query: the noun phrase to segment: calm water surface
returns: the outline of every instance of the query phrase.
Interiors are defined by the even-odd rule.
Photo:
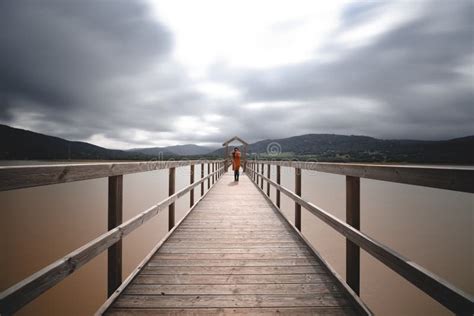
[[[474,294],[474,261],[473,257],[474,195],[470,194],[371,180],[361,179],[361,230],[367,234],[469,293]],[[1,241],[0,272],[0,291],[8,287],[105,232],[107,225],[107,179],[92,180],[10,191],[0,193],[1,216],[0,221]],[[449,315],[450,313],[423,293],[361,250],[361,297],[376,314],[391,315]],[[104,253],[21,310],[20,315],[89,315],[96,311],[106,298],[106,254]],[[168,170],[155,171],[124,176],[124,221],[165,198],[168,191]],[[302,178],[302,196],[340,218],[345,220],[345,180],[343,176],[304,171]],[[306,236],[341,276],[345,278],[345,240],[336,232],[303,209],[302,230]],[[124,239],[124,277],[129,274],[142,259],[167,232],[167,211],[164,211]],[[177,168],[176,190],[187,186],[189,179],[189,167]],[[176,203],[176,220],[180,219],[188,209],[189,199],[187,194]],[[294,173],[291,168],[282,168],[282,184],[293,190]],[[293,221],[294,203],[282,194],[282,210]],[[200,166],[196,166],[196,179],[200,174]],[[275,189],[271,190],[271,198],[275,199]],[[199,187],[194,194],[199,197]]]

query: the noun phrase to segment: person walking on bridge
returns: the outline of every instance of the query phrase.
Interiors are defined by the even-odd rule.
[[[240,162],[241,154],[239,148],[235,147],[232,153],[232,168],[234,171],[234,181],[239,181],[239,176]]]

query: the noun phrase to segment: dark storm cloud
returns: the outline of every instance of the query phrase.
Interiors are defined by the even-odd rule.
[[[182,87],[186,82],[185,74],[179,67],[165,63],[172,48],[172,36],[167,29],[149,16],[148,8],[142,2],[121,0],[113,1],[56,1],[12,0],[0,2],[0,44],[0,99],[1,105],[0,118],[8,124],[13,118],[14,112],[34,113],[35,117],[32,128],[38,131],[75,139],[84,139],[95,133],[115,134],[114,126],[151,128],[165,131],[171,128],[168,123],[171,115],[166,105],[172,102],[178,106],[183,104],[183,98],[198,99],[198,95]],[[147,85],[152,85],[154,90],[164,92],[159,102],[136,100],[141,93],[143,76]],[[190,110],[183,105],[183,112]],[[156,64],[158,70],[151,71]]]
[[[468,1],[449,2],[433,1],[425,7],[421,16],[392,30],[367,46],[354,49],[347,54],[341,47],[341,58],[332,62],[314,61],[262,71],[252,70],[233,76],[233,82],[245,92],[246,102],[307,101],[304,107],[282,111],[280,118],[274,121],[265,119],[269,112],[265,110],[257,120],[264,121],[276,131],[282,131],[282,124],[288,128],[298,126],[300,133],[313,131],[350,132],[386,137],[400,137],[443,138],[474,134],[472,122],[474,115],[474,91],[471,80],[462,71],[473,74],[472,57],[474,53],[473,38],[473,3]],[[363,22],[363,18],[370,18],[364,8],[353,16],[346,12],[349,26]],[[357,103],[365,100],[377,101],[380,105],[370,111],[361,110]],[[345,107],[337,100],[341,98],[353,98],[353,106],[346,106],[344,111],[329,110]],[[230,77],[229,73],[216,71],[215,75],[220,79]],[[293,125],[289,117],[300,117],[299,124]],[[369,12],[375,8],[371,3]]]

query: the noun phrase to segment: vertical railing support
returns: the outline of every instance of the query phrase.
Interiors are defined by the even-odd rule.
[[[192,165],[190,167],[190,184],[193,184],[194,182],[194,175],[195,167],[196,166]],[[191,208],[194,204],[194,189],[193,187],[190,191],[190,206]]]
[[[123,219],[123,176],[121,175],[109,177],[108,182],[108,230],[113,229],[121,224]],[[108,261],[107,265],[108,271],[108,279],[107,292],[109,298],[122,283],[122,241],[120,240],[108,248]]]
[[[255,182],[257,185],[258,188],[258,183],[260,180],[259,174],[260,172],[260,164],[256,163],[255,164],[257,168],[257,172],[255,174]]]
[[[176,169],[177,168],[173,167],[169,169],[169,196],[173,195],[175,192],[175,179]],[[170,231],[174,226],[175,224],[175,204],[174,202],[168,206],[168,221],[169,225],[168,226]]]
[[[201,179],[204,178],[204,163],[201,163]],[[205,181],[201,182],[201,196],[205,195],[204,194],[204,182]]]
[[[282,166],[278,165],[276,167],[276,180],[277,184],[281,184],[281,167]],[[280,209],[280,191],[277,187],[276,192],[276,204]]]
[[[270,164],[267,164],[267,178],[270,179],[270,174],[271,170],[270,168]],[[270,182],[267,181],[267,196],[270,197]]]
[[[360,230],[360,178],[358,177],[346,176],[346,222],[357,230]],[[355,293],[360,294],[360,248],[350,240],[346,239],[346,283],[353,289]]]
[[[213,174],[212,177],[212,185],[214,185],[215,181],[215,174]],[[212,172],[216,171],[215,170],[215,164],[213,161],[212,166]]]
[[[261,173],[262,177],[261,178],[261,182],[260,186],[263,192],[264,178],[263,180],[264,170],[264,165],[262,162],[261,167]]]
[[[301,196],[301,169],[299,168],[295,168],[295,193],[296,195]],[[297,229],[301,231],[301,206],[299,203],[295,202],[295,226]]]
[[[210,187],[210,182],[211,180],[209,176],[207,179],[207,188],[209,191]],[[208,163],[207,166],[207,175],[210,175],[210,163]]]

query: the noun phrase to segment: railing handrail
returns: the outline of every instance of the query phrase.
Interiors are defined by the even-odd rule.
[[[155,216],[161,211],[170,206],[181,197],[208,179],[214,179],[221,175],[224,169],[223,160],[211,161],[219,166],[215,171],[211,172],[194,182],[125,222],[110,230],[65,256],[10,287],[0,293],[0,315],[8,315],[13,313],[55,285],[63,280],[82,266],[121,240],[127,235]],[[171,164],[168,168],[174,168],[177,164]],[[205,162],[199,159],[200,164]]]
[[[122,162],[84,163],[80,163],[45,165],[0,166],[0,191],[4,191],[32,187],[71,182],[95,179],[122,175],[174,168],[213,162],[225,162],[221,159],[211,160],[207,159],[205,160],[178,160],[156,161]]]
[[[453,285],[420,266],[402,256],[393,250],[363,233],[359,230],[342,221],[321,208],[305,200],[295,193],[278,183],[263,175],[263,170],[260,174],[251,166],[247,166],[247,170],[251,171],[256,182],[256,186],[264,193],[263,188],[263,180],[275,187],[277,192],[282,192],[290,198],[297,204],[319,218],[334,229],[343,235],[349,240],[366,251],[381,262],[447,308],[456,313],[462,315],[471,315],[474,310],[474,297],[457,288]],[[274,161],[260,161],[250,162],[250,165],[266,164],[268,166],[274,164]],[[294,163],[298,168],[305,169],[302,164]],[[259,188],[258,181],[259,177],[262,181],[262,185]],[[295,208],[295,223],[297,219],[296,212],[298,208]],[[298,229],[302,229],[297,225],[295,224]],[[296,171],[296,175],[300,171]]]
[[[474,193],[474,167],[460,166],[451,167],[447,166],[402,165],[367,164],[351,163],[335,163],[313,162],[286,160],[248,160],[248,163],[268,164],[285,167],[289,167],[326,173],[336,174],[384,181],[422,186],[456,191]]]

